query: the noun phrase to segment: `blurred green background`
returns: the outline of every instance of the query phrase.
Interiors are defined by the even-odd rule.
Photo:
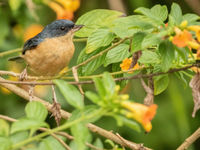
[[[75,21],[80,16],[88,11],[100,8],[121,10],[128,15],[133,14],[133,10],[139,7],[147,7],[149,8],[157,4],[167,5],[169,9],[171,5],[174,2],[178,3],[181,7],[184,13],[195,13],[200,14],[200,1],[196,0],[178,0],[174,1],[172,0],[131,0],[75,0],[76,2],[68,4],[64,7],[63,11],[60,11],[50,4],[52,2],[48,0],[0,0],[0,52],[22,47],[25,40],[38,33],[42,28],[44,26],[56,19],[66,18]],[[193,102],[191,90],[188,86],[183,83],[173,74],[170,77],[170,83],[167,90],[158,96],[155,97],[155,102],[159,107],[156,115],[152,122],[153,128],[151,132],[147,134],[143,131],[139,133],[128,128],[124,127],[117,127],[114,119],[105,117],[96,123],[97,124],[105,129],[112,130],[119,133],[124,137],[137,143],[144,143],[145,146],[155,149],[175,149],[190,135],[199,127],[200,121],[200,112],[197,112],[196,117],[192,119]],[[0,114],[7,115],[16,118],[20,117],[24,115],[24,107],[26,102],[19,97],[0,87]],[[125,92],[129,93],[131,98],[138,102],[142,103],[145,93],[141,85],[139,80],[132,80]],[[17,64],[7,62],[7,57],[0,57],[0,70],[11,70],[19,73],[23,67]],[[44,99],[51,100],[51,93],[47,87],[36,87],[36,94]],[[84,43],[76,43],[76,52],[70,66],[74,65],[80,52],[84,46]],[[71,112],[71,107],[67,105],[62,96],[58,94],[58,98],[61,103],[63,108]],[[200,149],[200,138],[189,148],[196,150]],[[47,121],[50,122],[51,126],[55,126],[55,121],[51,118]],[[91,89],[94,87],[86,86],[85,89]],[[60,6],[65,5],[59,3],[59,0],[57,0]],[[69,2],[74,0],[65,0]],[[187,82],[188,83],[190,79],[188,77]]]

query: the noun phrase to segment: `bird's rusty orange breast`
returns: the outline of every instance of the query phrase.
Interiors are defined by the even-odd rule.
[[[72,34],[71,32],[67,34],[67,35],[59,37],[52,38],[48,38],[46,39],[35,48],[36,49],[26,51],[25,55],[23,57],[27,63],[33,73],[37,75],[50,76],[58,74],[69,62],[71,59],[74,53],[74,45],[72,39]]]

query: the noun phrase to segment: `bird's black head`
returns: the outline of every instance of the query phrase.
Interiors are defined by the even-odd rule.
[[[78,27],[79,30],[82,26],[80,25],[75,25],[72,21],[68,20],[61,19],[63,20],[57,20],[46,26],[42,32],[43,36],[43,37],[47,38],[45,37],[49,38],[63,36],[70,31],[76,31]]]

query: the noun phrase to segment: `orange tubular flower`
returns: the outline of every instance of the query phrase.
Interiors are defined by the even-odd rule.
[[[120,65],[122,71],[123,70],[124,71],[129,70],[132,60],[132,58],[127,58],[125,59],[124,59]],[[140,67],[138,63],[132,68],[130,69],[138,69]],[[130,71],[130,73],[131,73],[131,72]]]
[[[182,31],[178,28],[176,26],[175,30],[176,34],[173,38],[172,41],[173,44],[179,47],[184,47],[188,45],[188,42],[192,41],[192,34],[185,29]]]
[[[153,119],[156,113],[157,106],[158,105],[154,104],[150,106],[148,106],[141,104],[128,101],[122,101],[121,103],[122,107],[123,107],[130,111],[126,114],[128,118],[132,118],[136,120],[137,121],[142,124],[142,125],[146,131],[146,132],[150,132],[152,128],[151,120]]]
[[[42,25],[37,24],[33,24],[27,28],[24,32],[24,41],[25,41],[33,37],[42,31],[43,27]]]
[[[62,6],[54,2],[50,2],[49,4],[48,2],[49,7],[53,9],[55,12],[57,16],[57,19],[67,19],[72,20],[74,16],[73,17],[73,12],[69,10],[65,10]]]

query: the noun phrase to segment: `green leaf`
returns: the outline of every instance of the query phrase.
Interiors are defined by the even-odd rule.
[[[85,143],[88,143],[86,142],[90,143],[92,141],[92,137],[88,129],[85,124],[81,123],[79,123],[74,125],[70,128],[71,130],[71,132],[74,137],[74,140],[77,145],[77,150],[83,150],[87,149],[87,147]]]
[[[53,82],[57,85],[60,91],[65,98],[68,103],[76,108],[81,109],[84,107],[83,98],[83,97],[80,92],[79,92],[77,88],[76,88],[72,85],[71,85],[65,81],[61,80],[54,80]]]
[[[139,8],[134,11],[134,12],[142,14],[150,18],[158,25],[163,25],[163,20],[164,22],[167,18],[168,13],[167,8],[166,6],[156,5],[150,9],[142,7]]]
[[[142,51],[142,55],[138,61],[143,64],[155,64],[160,62],[158,54],[155,52],[151,52],[153,51],[145,50],[147,51]]]
[[[39,145],[39,150],[66,150],[60,142],[53,137],[52,136],[48,136],[48,137],[43,139],[41,143]],[[66,141],[66,139],[61,136],[55,135],[59,137],[57,138],[64,140],[62,141]]]
[[[158,76],[154,77],[154,95],[157,95],[161,93],[167,88],[169,83],[169,79],[168,75],[160,75],[162,76]]]
[[[103,83],[107,94],[111,96],[114,94],[115,88],[116,85],[114,80],[111,75],[107,72],[106,71],[103,75]]]
[[[11,150],[12,143],[9,138],[4,137],[0,137],[0,150]]]
[[[121,44],[116,47],[110,50],[107,54],[105,59],[104,66],[107,66],[112,63],[120,62],[126,58],[130,56],[129,49],[129,45],[127,44]]]
[[[97,69],[104,63],[106,55],[106,53],[104,53],[104,54],[95,59],[91,61],[85,65],[81,67],[78,69],[78,73],[82,75],[89,75],[95,71]],[[93,56],[97,54],[106,48],[100,48],[95,51],[91,53],[87,54],[85,51],[85,49],[82,51],[78,58],[77,64],[78,63],[79,65],[82,61],[83,62]]]
[[[175,3],[173,3],[171,7],[171,9],[169,17],[169,25],[179,25],[182,21],[182,11],[179,5]]]
[[[124,125],[138,132],[142,131],[141,130],[139,124],[133,120],[128,119],[122,116],[118,116],[121,121],[122,121]]]
[[[187,20],[189,25],[190,24],[191,24],[195,22],[200,19],[200,16],[199,16],[195,14],[188,13],[184,15],[183,16],[183,20]]]
[[[173,45],[170,41],[166,40],[162,42],[159,46],[159,51],[161,55],[161,69],[163,72],[167,72],[171,67],[174,59],[175,59],[175,50]]]
[[[131,50],[132,53],[137,51],[142,50],[142,44],[144,37],[145,39],[146,33],[142,32],[138,32],[134,34],[133,37],[132,41]]]
[[[151,8],[151,12],[153,16],[154,16],[158,19],[159,19],[164,22],[167,18],[168,16],[168,10],[166,6],[165,5],[163,6],[159,5],[155,5],[155,6]]]
[[[36,101],[31,101],[33,102],[30,102],[26,105],[25,110],[27,118],[36,120],[43,121],[45,120],[48,114],[48,112],[45,106],[41,103]]]
[[[145,36],[142,42],[142,49],[145,49],[155,45],[158,45],[161,41],[161,36],[158,34],[147,34],[149,35]]]
[[[21,119],[15,122],[11,125],[11,133],[15,133],[21,131],[29,130],[30,129],[34,129],[34,130],[39,128],[42,127],[48,127],[50,126],[46,123],[42,121],[32,119],[24,118],[22,119]]]
[[[123,13],[116,11],[112,10],[100,9],[95,9],[97,10],[93,10],[86,13],[80,17],[79,18],[76,23],[77,24],[82,24],[86,26],[74,34],[79,37],[86,37],[91,36],[89,35],[98,29],[98,28],[105,27],[110,27],[112,26],[112,22],[117,18],[123,15]]]
[[[105,97],[107,93],[106,94],[106,90],[103,82],[100,78],[95,78],[93,79],[95,84],[96,89],[98,92],[101,98]]]
[[[136,33],[140,31],[144,31],[152,30],[155,26],[153,21],[149,18],[145,16],[139,15],[133,15],[131,16],[123,17],[119,18],[114,21],[114,26],[112,27],[112,31],[118,36],[121,38],[129,37]]]
[[[10,136],[10,139],[14,145],[15,144],[18,143],[28,138],[29,136],[29,135],[28,131],[23,131],[15,133]]]
[[[86,97],[94,103],[97,104],[100,100],[100,98],[97,94],[90,91],[86,91],[85,94]]]
[[[12,10],[13,11],[17,11],[21,5],[23,1],[21,0],[9,0],[8,3],[9,1],[9,5]]]
[[[7,16],[6,18],[6,16],[3,12],[3,10],[0,10],[0,19],[1,17],[0,26],[1,31],[0,38],[0,45],[2,45],[4,41],[6,36],[8,35],[9,31],[9,22],[8,24],[9,21]]]
[[[100,138],[97,138],[93,144],[95,146],[101,149],[103,149],[104,148],[103,143]]]
[[[10,129],[9,125],[5,120],[1,119],[0,120],[0,136],[8,136],[9,134],[9,127]]]
[[[87,42],[86,49],[86,53],[90,53],[94,51],[95,50],[100,47],[104,47],[108,45],[113,41],[115,37],[114,33],[110,32],[110,30],[109,29],[101,28],[99,29],[98,29],[89,36]]]

